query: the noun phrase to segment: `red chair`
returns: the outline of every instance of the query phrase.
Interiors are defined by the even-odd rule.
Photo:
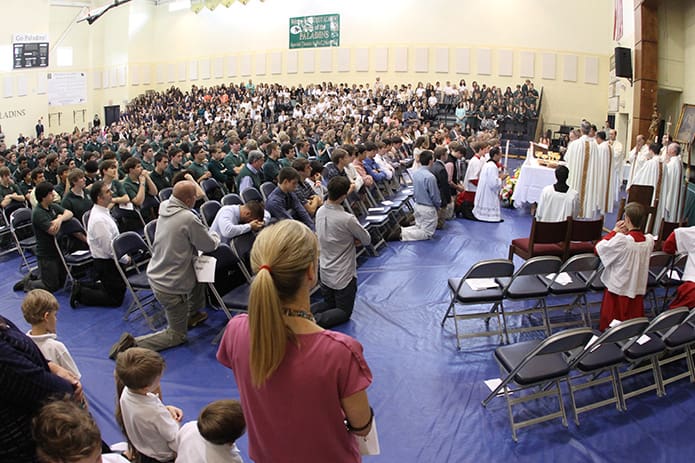
[[[595,245],[602,237],[603,231],[604,217],[602,214],[599,218],[589,220],[575,219],[571,219],[571,227],[570,238],[566,258],[581,254],[589,253],[593,254]]]
[[[569,235],[571,227],[569,220],[558,222],[542,222],[538,221],[534,218],[532,224],[530,235],[528,238],[519,238],[512,240],[509,249],[508,259],[512,260],[515,253],[524,260],[539,256],[556,256],[562,258],[566,256],[569,239]]]

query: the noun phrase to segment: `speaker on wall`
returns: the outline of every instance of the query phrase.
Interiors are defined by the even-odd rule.
[[[623,47],[615,47],[615,69],[616,77],[621,77],[625,78],[632,79],[632,70],[631,49]]]

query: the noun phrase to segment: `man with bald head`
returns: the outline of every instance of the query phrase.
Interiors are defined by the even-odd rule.
[[[217,248],[220,242],[219,236],[209,230],[191,210],[196,201],[196,184],[188,179],[175,184],[171,198],[161,203],[151,259],[147,269],[148,280],[156,298],[165,310],[168,324],[167,328],[152,334],[134,338],[128,333],[124,333],[111,350],[110,355],[113,359],[117,353],[135,345],[158,351],[184,343],[187,338],[187,328],[195,326],[207,318],[207,314],[201,311],[205,305],[205,286],[197,282],[194,269],[194,258],[198,256],[198,251],[209,252]]]

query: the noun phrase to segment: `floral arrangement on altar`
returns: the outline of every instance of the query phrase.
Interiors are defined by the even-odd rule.
[[[512,207],[512,198],[514,191],[520,172],[520,168],[516,168],[511,175],[506,178],[504,182],[500,191],[500,198],[508,207]]]

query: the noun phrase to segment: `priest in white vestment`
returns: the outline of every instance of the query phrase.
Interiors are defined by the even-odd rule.
[[[596,141],[599,152],[598,163],[595,182],[596,194],[599,201],[599,209],[601,214],[612,213],[614,208],[614,203],[613,181],[611,177],[613,171],[612,167],[613,159],[613,150],[606,138],[606,133],[602,131],[598,131],[596,137]]]
[[[502,183],[502,179],[506,178],[507,174],[501,174],[499,163],[501,156],[499,147],[494,147],[489,151],[490,159],[484,165],[481,170],[476,194],[474,200],[473,214],[477,220],[487,222],[501,222],[500,203],[499,195]]]
[[[583,121],[581,127],[581,137],[571,142],[568,146],[565,156],[565,160],[568,166],[569,171],[568,186],[579,193],[579,218],[593,218],[598,210],[600,204],[597,191],[596,179],[599,166],[598,162],[599,158],[598,146],[595,142],[589,135],[591,128],[591,124],[587,121]]]
[[[669,222],[678,222],[680,219],[680,208],[682,203],[683,185],[683,178],[682,161],[680,155],[681,146],[677,143],[670,143],[666,151],[667,159],[663,166],[663,177],[661,187],[661,191],[655,228],[658,230],[662,218]]]
[[[658,145],[653,143],[649,145],[647,157],[639,171],[635,174],[632,185],[644,185],[653,187],[653,193],[650,206],[654,206],[656,201],[660,199],[660,195],[663,178],[663,165],[658,154]],[[654,226],[658,226],[659,220],[657,216],[654,221]],[[651,232],[651,229],[646,231]]]
[[[630,174],[627,180],[627,185],[628,189],[633,182],[634,177],[640,170],[642,166],[647,159],[649,148],[643,135],[638,135],[636,139],[636,146],[629,152],[628,161],[631,165]]]
[[[536,220],[544,222],[561,222],[570,217],[576,218],[579,210],[579,198],[578,193],[567,185],[567,180],[569,173],[567,166],[558,166],[555,171],[556,183],[543,188],[538,203],[536,211]]]
[[[612,149],[613,153],[613,158],[611,178],[612,184],[610,188],[614,197],[613,201],[618,201],[619,199],[620,190],[623,180],[623,167],[625,163],[625,156],[623,144],[617,140],[617,132],[615,129],[611,129],[609,133],[609,138],[608,142]]]

